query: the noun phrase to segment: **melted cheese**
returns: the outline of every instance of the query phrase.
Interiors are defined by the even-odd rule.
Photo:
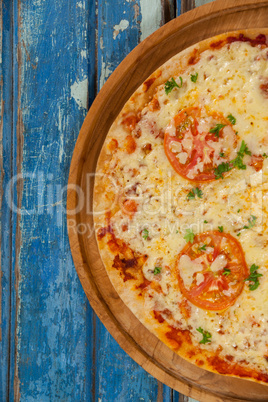
[[[212,262],[210,267],[211,271],[216,272],[221,270],[226,267],[226,266],[228,262],[224,254],[219,254],[213,262]]]
[[[199,259],[193,260],[191,260],[189,256],[185,255],[182,255],[179,261],[178,266],[182,279],[186,287],[186,288],[191,286],[193,280],[193,276],[196,272],[201,271],[203,270],[203,266],[200,260]]]

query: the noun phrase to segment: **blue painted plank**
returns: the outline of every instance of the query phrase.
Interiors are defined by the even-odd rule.
[[[131,402],[142,401],[156,401],[158,392],[157,382],[155,378],[148,374],[123,351],[113,339],[109,333],[99,321],[96,328],[96,362],[97,372],[95,390],[95,401],[123,402],[127,401]]]
[[[20,224],[20,234],[21,238],[19,268],[20,275],[18,325],[18,369],[20,401],[49,401],[53,400],[76,401],[89,401],[92,386],[91,359],[93,350],[90,341],[92,322],[92,313],[75,271],[70,252],[66,225],[65,202],[69,167],[74,146],[90,100],[94,98],[94,76],[95,6],[94,2],[80,1],[50,0],[42,1],[23,0],[19,2],[20,26],[16,25],[16,29],[20,31],[19,44],[21,54],[19,103],[21,108],[23,127],[22,133],[16,133],[23,138],[23,153],[20,162],[24,177],[22,192]]]
[[[99,0],[98,5],[98,19],[97,23],[98,33],[97,65],[98,81],[98,90],[100,89],[109,76],[124,58],[139,42],[141,34],[140,29],[141,18],[140,9],[140,1],[131,2],[126,0],[120,0],[116,2],[104,0]]]
[[[12,27],[13,13],[13,7],[11,2],[5,0],[1,4],[1,24],[2,28],[1,43],[2,56],[1,75],[1,172],[1,341],[0,359],[1,365],[1,374],[0,395],[3,400],[7,400],[14,395],[13,390],[15,351],[15,317],[16,313],[15,282],[15,270],[14,255],[12,247],[12,235],[15,229],[15,217],[12,213],[8,205],[9,201],[5,196],[8,185],[13,175],[17,173],[13,163],[15,152],[16,141],[13,135],[12,128],[16,120],[16,113],[12,113],[16,107],[16,92],[13,79],[14,63],[13,43],[16,38]],[[11,201],[17,194],[11,194]]]
[[[176,16],[177,16],[181,15],[182,3],[184,0],[175,0],[176,8]]]

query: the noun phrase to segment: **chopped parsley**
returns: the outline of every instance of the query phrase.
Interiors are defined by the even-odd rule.
[[[230,275],[231,274],[231,270],[227,268],[224,268],[224,270],[223,275],[226,276]]]
[[[264,152],[262,156],[265,158],[268,158],[268,155],[265,153]]]
[[[162,268],[163,267],[155,267],[153,272],[155,276],[156,275],[159,274],[161,272]]]
[[[205,243],[204,245],[198,248],[198,250],[202,251],[206,251],[206,249],[207,245]]]
[[[242,234],[241,233],[242,232],[237,233],[237,237],[238,237]]]
[[[187,198],[189,200],[195,199],[195,196],[199,197],[197,198],[202,198],[203,194],[203,192],[197,187],[195,188],[194,188],[188,193]]]
[[[188,242],[189,242],[193,243],[195,235],[194,234],[192,230],[193,229],[186,229],[186,233],[184,237],[184,239]]]
[[[146,240],[148,239],[149,233],[147,229],[143,229],[142,233],[142,237]]]
[[[225,124],[215,124],[217,125],[208,132],[213,133],[214,133],[216,137],[219,137],[219,133],[222,128],[226,126]]]
[[[248,147],[243,139],[241,144],[240,149],[238,152],[238,153],[237,157],[233,160],[231,162],[233,166],[239,168],[237,169],[241,169],[245,170],[246,169],[246,165],[243,164],[243,158],[245,154],[247,155],[251,155],[251,153],[248,148]]]
[[[237,212],[238,213],[242,210],[240,209],[238,209]]]
[[[196,83],[198,77],[198,73],[194,74],[191,74],[191,81],[195,83]]]
[[[230,113],[227,117],[230,122],[232,125],[236,124],[236,118],[231,114]]]
[[[199,328],[195,329],[203,335],[203,339],[198,343],[203,344],[205,344],[212,341],[211,340],[210,338],[213,336],[207,331],[204,331],[200,326]]]
[[[242,157],[245,155],[243,154],[251,155],[251,151],[249,150],[247,145],[243,139],[240,147],[240,150],[238,151],[238,155]]]
[[[228,172],[232,169],[232,168],[228,162],[222,162],[218,167],[214,169],[215,179],[218,179],[223,178],[223,173]]]
[[[222,152],[220,152],[219,155],[220,157],[224,157],[224,153]]]
[[[256,217],[252,215],[251,216],[248,220],[248,224],[246,227],[246,225],[242,228],[245,229],[250,229],[255,226],[257,218],[258,217]]]
[[[251,155],[251,151],[249,151],[248,147],[244,140],[243,140],[241,144],[240,148],[235,159],[229,162],[225,162],[221,163],[218,167],[214,169],[215,179],[218,179],[223,178],[223,173],[228,172],[234,168],[235,167],[236,167],[241,170],[245,170],[246,166],[243,162],[243,158],[245,155]]]
[[[223,232],[223,226],[218,226],[218,228],[219,232]]]
[[[243,161],[241,157],[239,155],[235,160],[231,161],[233,165],[233,166],[237,167],[240,170],[244,170],[246,169],[246,165],[242,163],[244,162]]]
[[[180,85],[179,86],[173,77],[170,80],[165,83],[165,92],[167,96],[175,87],[180,88],[182,87],[182,79],[183,78],[179,77],[180,81]]]
[[[204,220],[204,223],[207,224],[209,222],[206,220]]]
[[[250,268],[250,273],[249,277],[244,280],[245,281],[253,282],[253,284],[249,284],[249,290],[252,291],[256,289],[257,289],[260,284],[259,280],[258,278],[264,275],[257,273],[257,269],[260,267],[253,264]]]

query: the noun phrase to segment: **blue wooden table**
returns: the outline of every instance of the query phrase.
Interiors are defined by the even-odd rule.
[[[99,89],[123,58],[142,40],[170,19],[194,7],[210,1],[198,0],[1,0],[0,5],[1,36],[0,95],[0,116],[1,238],[0,337],[1,341],[0,356],[1,377],[0,388],[0,401],[120,401],[181,401],[191,400],[160,383],[141,368],[121,349],[106,330],[90,307],[77,276],[72,260],[66,226],[66,189],[71,158],[77,137],[84,118]]]

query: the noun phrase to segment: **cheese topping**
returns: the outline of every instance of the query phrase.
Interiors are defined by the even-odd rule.
[[[221,270],[226,267],[227,263],[227,259],[226,259],[225,255],[221,254],[220,255],[216,257],[216,258],[212,263],[210,267],[211,271],[216,272]]]
[[[178,267],[183,280],[186,287],[189,287],[192,283],[193,279],[193,275],[197,272],[203,270],[203,266],[200,260],[198,259],[192,261],[189,256],[183,254],[179,261]]]

